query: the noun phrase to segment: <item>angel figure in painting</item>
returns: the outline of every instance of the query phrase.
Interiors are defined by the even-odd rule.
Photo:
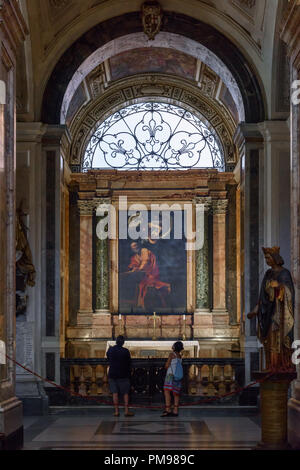
[[[260,295],[258,304],[253,312],[248,315],[249,319],[258,317],[258,337],[264,347],[266,366],[266,371],[289,371],[295,368],[292,362],[292,350],[294,323],[294,316],[295,294],[293,281],[290,272],[283,267],[284,262],[281,256],[279,247],[263,248],[266,262],[270,268],[266,273],[262,283]]]

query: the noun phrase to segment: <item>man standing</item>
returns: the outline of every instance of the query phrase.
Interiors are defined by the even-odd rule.
[[[108,350],[107,355],[109,362],[109,380],[110,390],[113,395],[113,399],[115,410],[114,417],[120,417],[119,408],[119,394],[124,395],[125,411],[125,417],[133,417],[135,414],[129,411],[129,397],[130,385],[131,363],[131,358],[129,350],[123,347],[125,340],[123,336],[119,336],[116,341],[116,345]]]

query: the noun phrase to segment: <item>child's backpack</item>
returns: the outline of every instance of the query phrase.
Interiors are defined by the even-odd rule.
[[[182,380],[184,375],[183,370],[182,363],[180,359],[177,359],[176,369],[175,370],[174,375],[174,379],[175,381],[179,381]]]

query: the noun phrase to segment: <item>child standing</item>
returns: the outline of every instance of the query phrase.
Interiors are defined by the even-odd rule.
[[[184,346],[182,342],[176,342],[173,346],[167,362],[165,366],[167,372],[165,381],[164,386],[164,391],[166,407],[162,417],[178,417],[179,403],[182,386],[182,379],[178,380],[179,379],[175,376],[179,361],[181,366],[182,362],[181,354],[184,349]],[[171,410],[171,393],[174,397],[174,406],[173,413]]]

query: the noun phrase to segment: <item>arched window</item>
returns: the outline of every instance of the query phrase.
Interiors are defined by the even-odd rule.
[[[104,169],[111,168],[119,170],[173,170],[200,168],[209,168],[224,171],[225,165],[222,147],[219,142],[216,133],[194,114],[180,107],[169,104],[156,102],[147,102],[129,106],[115,113],[105,120],[97,129],[92,136],[87,147],[83,162],[83,171],[94,169]]]

